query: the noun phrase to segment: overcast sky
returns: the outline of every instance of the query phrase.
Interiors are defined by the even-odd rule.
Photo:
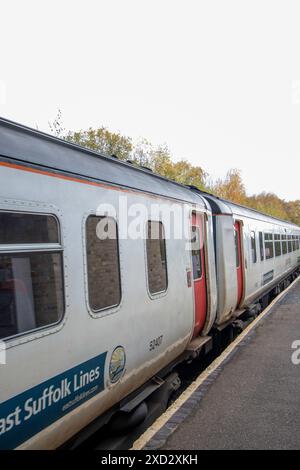
[[[194,164],[201,165],[214,178],[223,177],[228,169],[234,167],[240,169],[249,194],[264,191],[271,191],[288,200],[300,198],[300,1],[233,0],[86,0],[82,1],[70,0],[0,0],[0,115],[49,132],[48,121],[53,121],[59,107],[62,111],[65,127],[72,130],[104,125],[134,138],[145,137],[155,144],[167,142],[176,159],[186,158]]]

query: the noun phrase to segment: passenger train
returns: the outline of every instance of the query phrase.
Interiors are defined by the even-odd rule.
[[[67,444],[75,448],[81,437],[106,424],[121,412],[131,417],[154,389],[163,385],[177,365],[208,351],[221,332],[247,323],[247,319],[255,317],[275,295],[285,288],[300,272],[300,227],[166,179],[146,168],[103,155],[1,118],[0,123],[0,422],[0,449],[57,449]],[[176,223],[182,230],[181,236],[175,233]],[[130,227],[134,233],[128,237]]]

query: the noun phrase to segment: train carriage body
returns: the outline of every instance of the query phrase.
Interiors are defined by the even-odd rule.
[[[204,344],[213,344],[217,328],[232,324],[239,313],[250,309],[272,290],[279,288],[300,266],[299,228],[295,226],[165,179],[146,169],[102,155],[0,118],[0,448],[53,449],[74,441],[81,432],[96,421],[104,425],[119,410],[133,410],[154,386],[161,383],[178,362],[197,355]]]
[[[262,214],[257,211],[215,197],[211,195],[205,195],[206,199],[210,202],[213,213],[216,250],[218,297],[217,324],[221,325],[235,316],[237,311],[243,311],[266,295],[299,267],[300,261],[300,228],[294,224],[280,220],[270,216]]]
[[[208,332],[214,323],[216,308],[216,293],[211,211],[204,199],[181,186],[112,158],[107,158],[7,122],[1,122],[0,127],[0,252],[0,337],[6,344],[6,365],[0,366],[0,448],[57,448],[96,418],[119,403],[180,356],[194,337]],[[201,296],[197,296],[199,279],[193,276],[193,256],[187,246],[191,238],[175,237],[173,229],[178,208],[181,222],[189,234],[194,223],[199,228],[202,242],[195,250],[195,261],[201,250],[201,276],[209,286],[204,307]],[[120,212],[120,200],[122,211],[141,209],[138,222],[142,236],[127,237],[128,220]],[[97,224],[108,215],[118,236],[108,243],[96,237]],[[148,240],[147,236],[151,226],[159,230],[159,240]],[[154,204],[158,214],[150,215]],[[175,216],[167,219],[173,209]]]

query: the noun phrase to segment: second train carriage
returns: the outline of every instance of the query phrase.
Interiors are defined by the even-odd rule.
[[[129,408],[130,398],[140,390],[145,394],[145,385],[157,374],[162,377],[192,344],[212,334],[213,328],[233,321],[237,312],[250,308],[297,269],[300,263],[299,228],[167,180],[150,172],[88,150],[5,120],[0,121],[0,335],[6,350],[6,365],[0,365],[0,448],[57,448],[100,416],[104,423],[125,403]],[[141,236],[134,238],[123,236],[125,222],[119,200],[124,196],[129,207],[143,207],[140,223]],[[116,236],[103,240],[97,236],[97,226],[104,220],[108,221]],[[173,229],[176,219],[168,216],[173,208],[178,209],[185,236],[177,237]],[[159,212],[150,213],[154,203]],[[153,239],[152,230],[159,234]]]
[[[241,206],[205,193],[204,197],[209,201],[212,209],[215,238],[216,265],[218,292],[218,304],[216,322],[219,326],[247,309],[257,313],[266,305],[267,297],[271,290],[283,288],[283,281],[300,266],[300,252],[299,248],[300,230],[296,225],[261,213],[255,210]]]

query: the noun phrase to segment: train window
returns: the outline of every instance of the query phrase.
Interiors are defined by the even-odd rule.
[[[255,263],[257,262],[257,257],[256,240],[256,235],[255,231],[251,231],[251,235],[250,233],[251,239],[251,246],[252,262]]]
[[[274,257],[274,249],[273,238],[273,234],[269,233],[265,233],[264,237],[265,239],[265,247],[266,259],[270,259]]]
[[[282,245],[282,254],[284,254],[282,255],[287,254],[287,240],[286,235],[281,235]]]
[[[279,234],[275,234],[274,236],[275,240],[275,256],[277,257],[281,256],[282,252],[281,254],[281,236]]]
[[[263,237],[263,233],[261,232],[259,232],[259,239],[260,253],[261,261],[264,261],[264,248]]]
[[[238,240],[238,233],[236,229],[234,229],[234,239],[235,245],[236,261],[236,267],[238,268],[240,265],[239,247]]]
[[[87,218],[86,225],[86,239],[87,261],[88,287],[89,304],[91,309],[95,312],[111,307],[119,305],[121,298],[121,290],[117,226],[116,221],[109,217],[91,215]]]
[[[299,250],[300,247],[299,242],[299,236],[296,236],[296,250]]]
[[[294,234],[292,238],[293,238],[293,251],[296,251],[296,237]]]
[[[63,317],[64,309],[62,247],[57,243],[55,247],[52,243],[59,242],[59,231],[57,219],[51,216],[31,214],[0,213],[1,222],[0,235],[0,339],[7,338],[58,323]],[[36,228],[38,233],[33,233]],[[5,225],[1,224],[5,221]]]
[[[166,291],[167,287],[167,270],[166,249],[164,228],[162,222],[152,221],[148,221],[147,226],[147,234],[146,243],[147,259],[148,281],[149,292],[152,294],[160,293]]]
[[[59,243],[59,233],[57,227],[57,221],[55,217],[48,215],[2,212],[0,214],[0,245],[9,244],[19,244],[50,243]]]
[[[202,276],[202,262],[201,258],[200,241],[200,231],[199,227],[195,226],[192,226],[192,253],[193,275],[193,279],[196,280],[201,278]]]
[[[292,244],[291,235],[288,235],[288,253],[291,253],[292,251]]]

